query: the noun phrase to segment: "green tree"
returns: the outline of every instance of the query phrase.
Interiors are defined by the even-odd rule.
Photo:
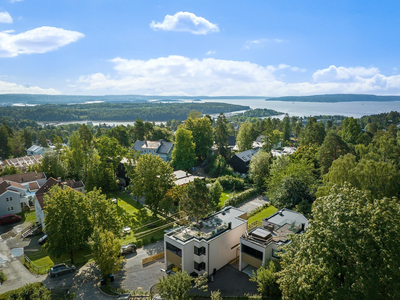
[[[23,139],[24,147],[27,149],[31,147],[32,145],[32,134],[31,132],[26,129],[28,128],[24,128],[23,133]]]
[[[261,151],[255,155],[251,158],[249,169],[249,175],[250,177],[256,185],[257,187],[261,189],[267,179],[268,179],[270,166],[271,162],[271,155],[265,151]]]
[[[218,207],[220,198],[223,191],[223,187],[222,186],[218,180],[217,179],[214,183],[209,185],[210,201],[212,202],[212,206],[216,208]]]
[[[237,142],[240,151],[243,151],[247,150],[252,149],[252,145],[254,140],[253,137],[253,124],[249,122],[244,122],[246,123],[241,124],[237,137]]]
[[[283,141],[285,142],[290,140],[291,128],[289,115],[287,113],[283,119]]]
[[[348,184],[341,187],[336,186],[330,191],[328,196],[318,198],[312,207],[313,221],[310,227],[302,235],[292,235],[292,242],[284,247],[281,256],[282,271],[278,273],[278,282],[284,299],[399,299],[400,292],[400,240],[392,237],[397,236],[400,229],[400,205],[397,199],[384,198],[379,200],[372,199],[367,193],[351,188]]]
[[[121,248],[119,240],[115,237],[113,233],[100,227],[95,227],[93,233],[91,237],[91,245],[93,256],[94,261],[100,270],[103,278],[108,278],[108,276],[117,272],[121,269],[121,265],[123,258],[118,256]]]
[[[227,163],[224,157],[220,155],[217,156],[217,157],[210,162],[211,167],[210,165],[209,171],[208,171],[211,176],[215,178],[225,175],[226,172],[228,167]]]
[[[9,135],[7,130],[3,122],[3,124],[0,128],[0,156],[2,159],[6,159],[10,156],[11,152],[11,145]]]
[[[187,272],[183,271],[169,276],[164,276],[158,279],[158,283],[156,285],[157,290],[163,299],[170,300],[181,300],[186,298],[186,295],[192,287],[192,283],[193,279]],[[194,288],[204,291],[208,290],[205,284],[207,282],[206,278],[206,274],[204,274],[194,279]]]
[[[51,177],[58,178],[58,177],[65,178],[68,172],[67,170],[67,166],[66,161],[63,157],[63,154],[59,151],[54,151],[56,152],[50,151],[52,152],[47,152],[45,153],[41,163],[42,167],[42,171],[45,172],[45,173],[47,177]]]
[[[177,131],[175,137],[175,145],[172,151],[171,157],[172,159],[172,165],[177,169],[190,170],[194,166],[196,161],[195,146],[193,139],[192,132],[180,126]]]
[[[45,195],[45,218],[46,232],[48,239],[45,245],[46,250],[53,255],[58,255],[65,252],[69,253],[72,265],[74,262],[73,252],[81,248],[87,242],[92,230],[92,223],[90,219],[90,214],[89,205],[82,194],[74,190],[67,187],[61,188],[55,185],[50,191],[50,195]]]
[[[343,140],[347,142],[355,145],[361,133],[361,128],[357,120],[352,117],[348,117],[343,120],[341,133]]]
[[[135,178],[131,182],[129,187],[133,194],[139,198],[145,195],[146,202],[153,214],[157,216],[160,206],[166,208],[160,204],[164,199],[167,192],[173,185],[174,177],[173,170],[169,163],[163,161],[160,157],[149,154],[139,156],[133,175],[129,178]],[[169,213],[169,208],[165,210]]]
[[[278,146],[281,141],[282,137],[282,133],[278,130],[274,130],[265,136],[264,143],[262,147],[264,151],[269,152],[274,148],[278,147]]]
[[[115,138],[119,143],[120,145],[124,147],[128,147],[131,145],[128,132],[125,126],[121,125],[120,125],[113,128],[108,132],[108,136],[111,138]]]
[[[197,178],[192,182],[187,185],[186,193],[182,197],[180,204],[180,209],[186,213],[190,219],[194,217],[197,221],[208,213],[215,208],[215,203],[211,202],[209,190],[206,185],[205,181]]]
[[[45,131],[40,131],[38,141],[40,145],[40,146],[45,147],[47,148],[48,146],[46,136],[44,132]]]
[[[90,218],[94,228],[102,228],[102,229],[112,233],[117,236],[121,233],[122,223],[117,210],[117,206],[108,199],[105,195],[101,193],[101,189],[94,188],[93,190],[89,192],[85,195],[85,199],[88,203],[90,208]]]
[[[219,154],[223,156],[226,159],[230,158],[229,157],[229,148],[228,150],[229,143],[228,145],[229,135],[228,122],[224,114],[222,113],[221,112],[217,119],[214,134],[214,140],[218,147]]]
[[[144,123],[142,119],[141,118],[137,118],[135,122],[133,131],[134,133],[134,140],[144,140],[145,136],[145,132]]]
[[[219,290],[215,291],[211,291],[211,295],[210,299],[213,300],[223,300],[223,299]]]
[[[202,117],[202,113],[199,111],[195,110],[191,110],[188,116],[188,118],[195,119],[200,119]]]
[[[332,131],[330,131],[326,136],[323,143],[319,149],[318,158],[319,163],[321,167],[322,174],[326,174],[332,164],[332,162],[341,156],[347,154],[350,150],[346,143],[343,141],[339,135]]]
[[[93,137],[92,133],[90,129],[87,125],[83,124],[79,127],[79,135],[81,139],[82,144],[84,149],[84,151],[86,151],[91,147],[92,143]]]
[[[299,119],[296,124],[294,130],[296,139],[297,138],[299,138],[301,134],[303,127],[302,121],[303,120]]]
[[[267,262],[265,267],[260,267],[255,273],[253,270],[253,276],[250,277],[249,280],[257,284],[257,291],[263,296],[268,296],[271,300],[273,295],[278,293],[278,287],[276,283],[277,277],[278,279],[276,267],[273,261],[269,260],[271,261]]]
[[[192,132],[194,142],[196,147],[195,148],[196,156],[200,159],[204,160],[209,152],[213,144],[213,130],[212,125],[208,117],[204,117],[202,118],[194,118],[196,119],[189,118],[184,122],[184,127]]]
[[[50,300],[51,298],[51,291],[44,286],[42,282],[38,283],[26,284],[24,286],[18,289],[3,294],[1,294],[5,296],[7,293],[7,298],[4,297],[3,299],[12,300],[46,300]]]
[[[314,117],[310,117],[307,123],[305,128],[302,132],[300,136],[300,140],[301,144],[306,146],[311,144],[315,144],[320,145],[322,144],[325,138],[325,129],[323,123],[316,121],[318,120]]]

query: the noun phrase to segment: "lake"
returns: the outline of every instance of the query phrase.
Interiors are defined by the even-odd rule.
[[[259,108],[266,108],[271,109],[285,113],[287,113],[291,116],[337,115],[350,116],[357,118],[367,115],[378,114],[393,111],[400,111],[400,101],[371,102],[367,101],[363,102],[339,102],[333,103],[311,102],[298,102],[276,101],[266,101],[262,99],[226,99],[210,100],[202,100],[202,102],[221,102],[225,103],[246,105],[251,107],[252,109]]]

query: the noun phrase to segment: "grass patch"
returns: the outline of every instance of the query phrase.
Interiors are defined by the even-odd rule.
[[[265,218],[270,216],[279,210],[275,207],[271,205],[269,206],[253,216],[249,218],[248,223],[249,224],[256,221],[261,221]]]
[[[117,203],[118,207],[122,208],[123,211],[130,214],[133,214],[144,208],[144,206],[138,202],[127,195],[118,193],[119,192],[115,192],[111,193],[108,193],[107,196],[109,198],[115,198],[119,201]]]
[[[35,210],[30,210],[32,211],[26,211],[18,213],[16,214],[19,215],[20,215],[22,219],[21,220],[22,223],[35,223],[36,221],[36,215]]]
[[[46,274],[51,266],[55,264],[61,263],[65,263],[70,264],[70,257],[68,253],[63,253],[59,255],[49,255],[43,248],[42,250],[31,252],[24,252],[30,260],[31,260],[32,264],[25,262],[25,265],[33,272],[37,274]],[[84,265],[91,260],[92,256],[91,249],[88,247],[74,251],[74,265],[78,267]]]
[[[219,202],[219,206],[222,207],[225,203],[226,200],[232,196],[232,195],[229,190],[223,190],[223,193],[222,191],[221,196]]]

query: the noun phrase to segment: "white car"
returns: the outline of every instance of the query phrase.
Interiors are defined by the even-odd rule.
[[[127,226],[125,226],[124,228],[123,226],[122,233],[126,234],[130,234],[131,232],[131,228]]]

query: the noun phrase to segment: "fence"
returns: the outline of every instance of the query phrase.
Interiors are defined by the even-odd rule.
[[[144,265],[159,259],[164,257],[164,252],[162,252],[145,258],[143,259],[142,260],[142,265]]]
[[[25,264],[25,265],[35,273],[38,274],[44,274],[48,273],[52,265],[38,266],[35,265],[29,258],[26,254],[24,254]]]

